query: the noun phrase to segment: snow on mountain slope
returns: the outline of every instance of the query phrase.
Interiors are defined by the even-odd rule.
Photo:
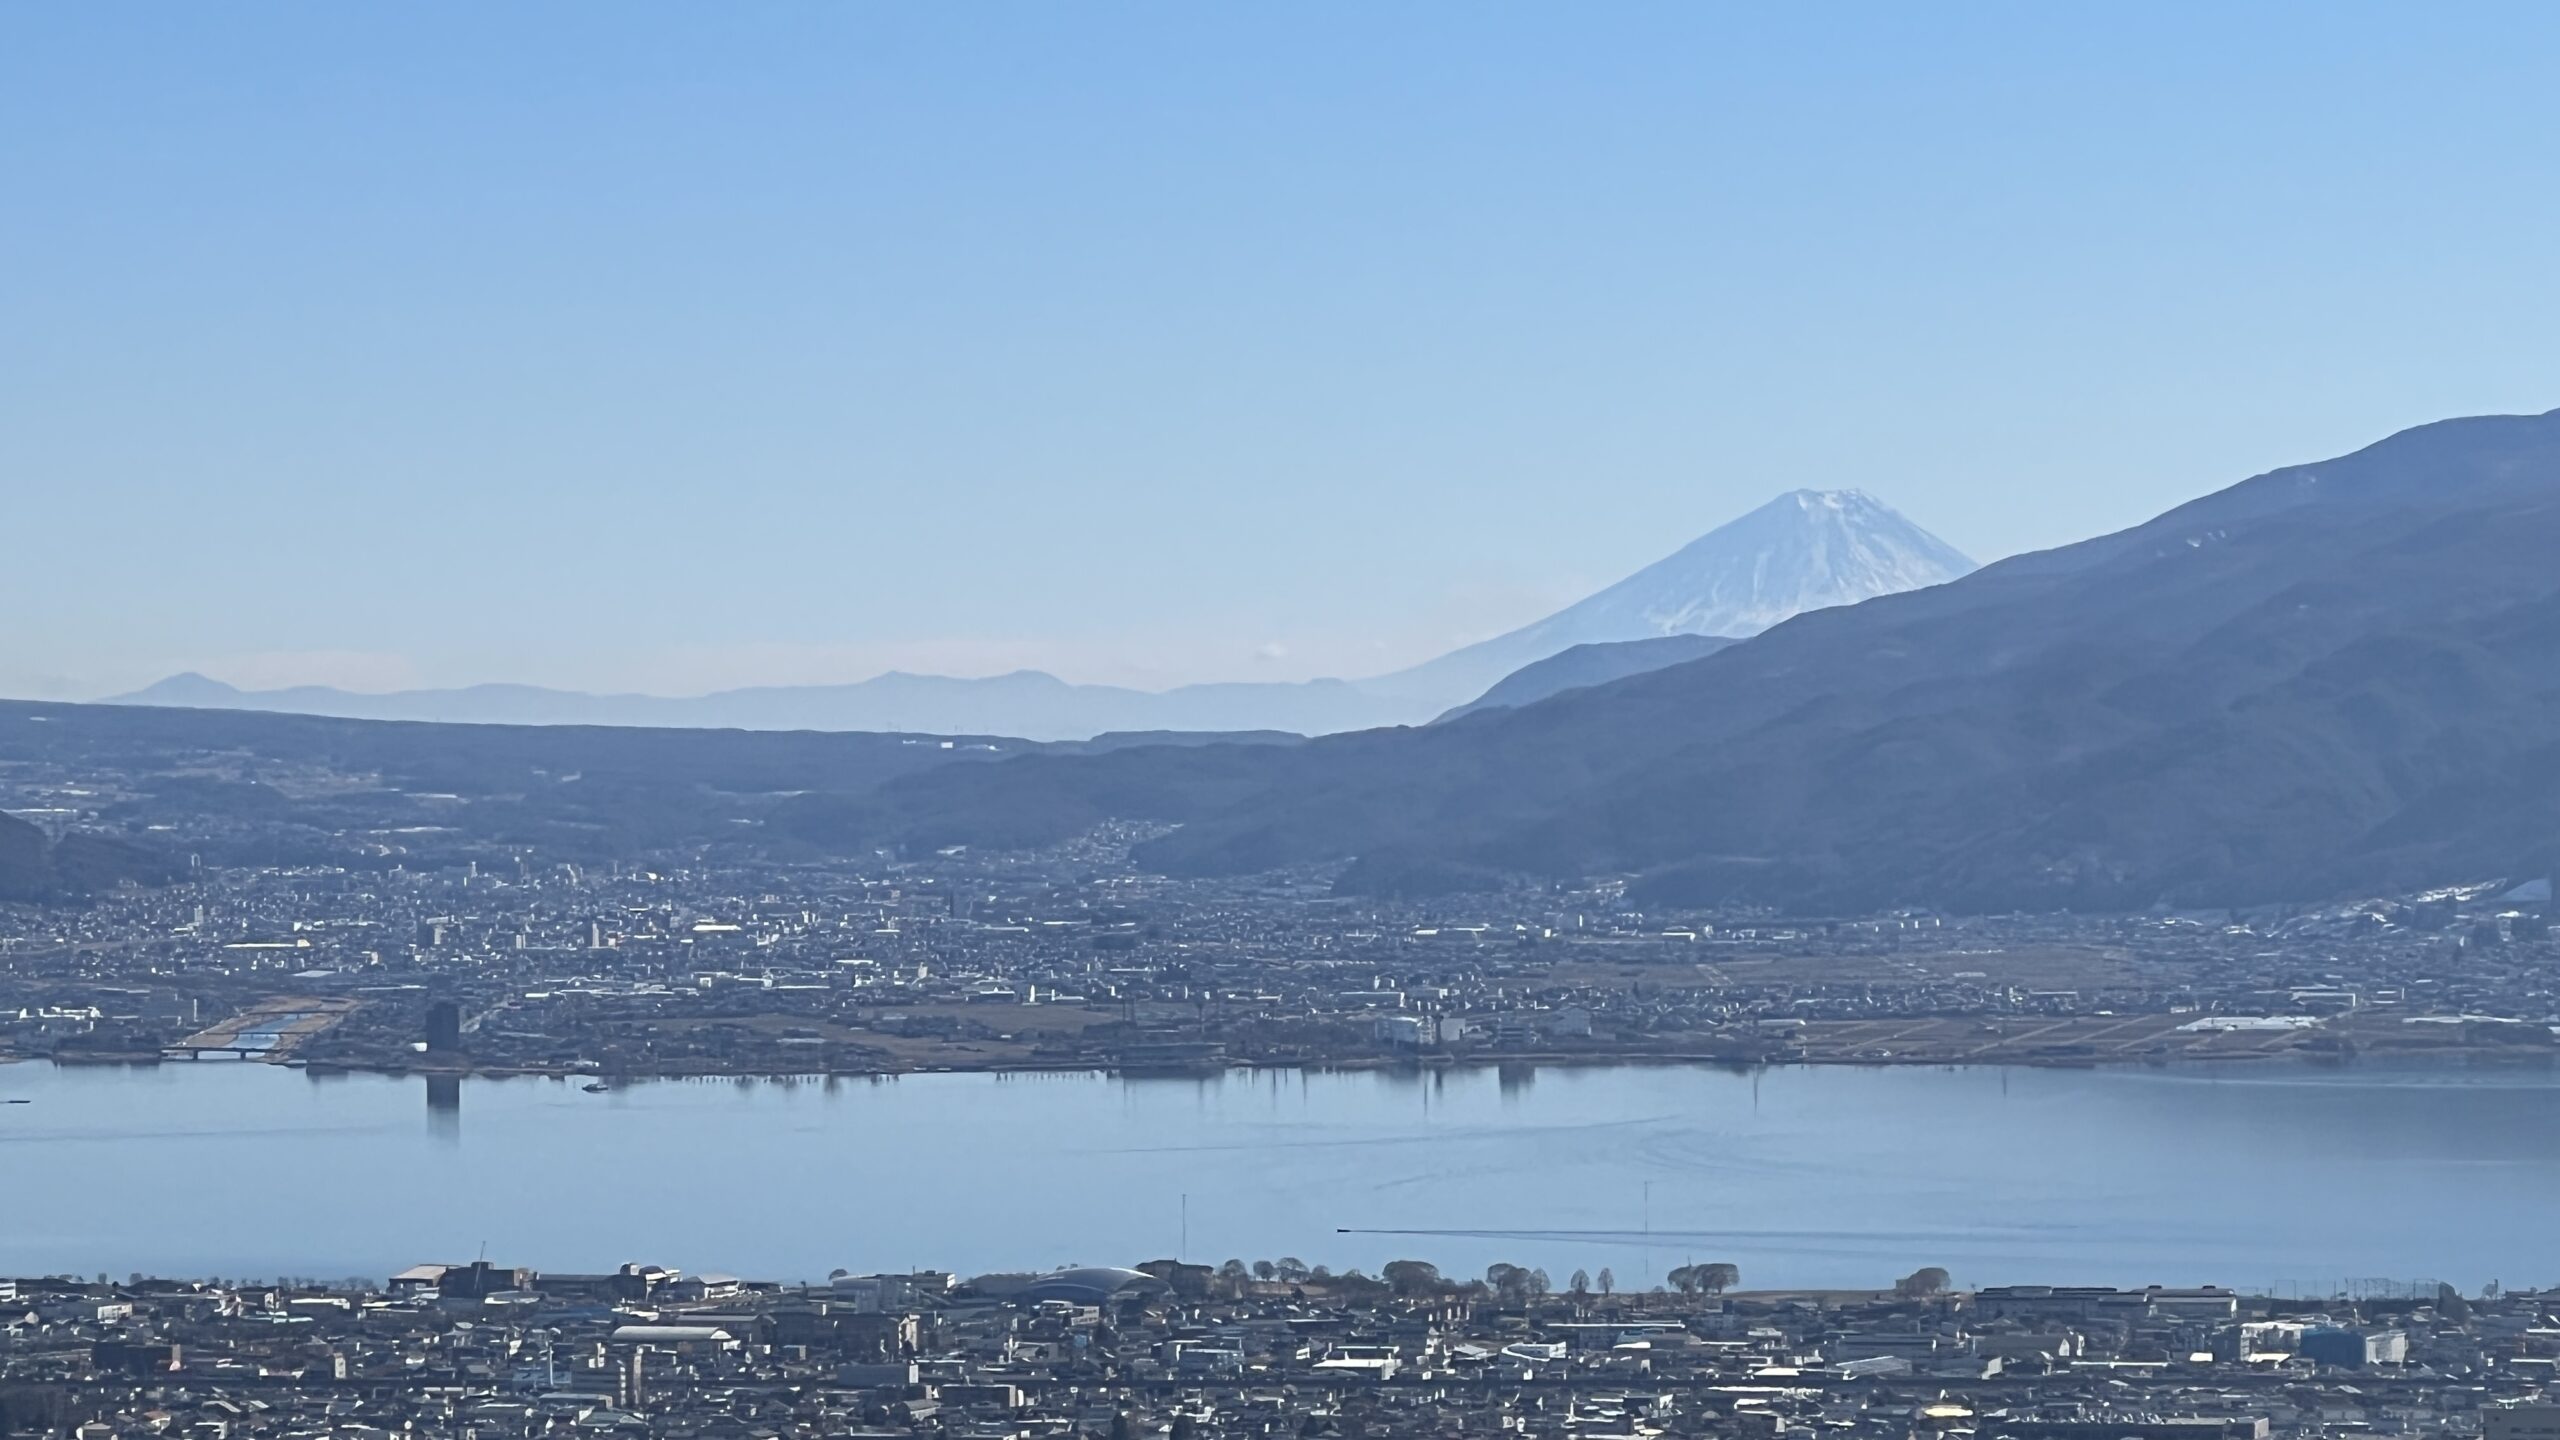
[[[1518,669],[1576,646],[1688,633],[1747,638],[1795,615],[1942,583],[1977,568],[1968,557],[1862,491],[1791,490],[1619,582],[1543,620],[1392,676],[1362,683],[1364,689],[1387,694],[1438,695],[1455,690],[1470,698]]]

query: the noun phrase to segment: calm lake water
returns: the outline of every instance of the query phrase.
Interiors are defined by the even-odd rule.
[[[1194,1261],[1291,1256],[1344,1269],[1409,1255],[1469,1274],[1496,1260],[1614,1273],[1628,1287],[1689,1260],[1730,1259],[1758,1285],[1874,1285],[1930,1263],[1968,1284],[2030,1281],[2204,1283],[2320,1289],[2355,1278],[2560,1282],[2560,1074],[2549,1070],[2262,1067],[2205,1071],[1790,1068],[1747,1074],[1696,1068],[1469,1070],[1436,1075],[1241,1073],[1210,1080],[954,1074],[827,1082],[654,1082],[594,1095],[561,1081],[327,1077],[243,1062],[131,1069],[0,1065],[0,1134],[0,1273],[379,1276],[418,1260],[491,1259],[553,1270],[605,1269],[629,1259],[776,1279],[926,1265],[967,1271],[1135,1261],[1184,1251]]]

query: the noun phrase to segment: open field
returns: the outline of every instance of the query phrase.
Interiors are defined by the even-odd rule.
[[[2179,1028],[2197,1017],[2189,1014],[2144,1014],[2124,1016],[1995,1017],[1910,1018],[1848,1022],[1812,1022],[1787,1032],[1803,1052],[1795,1057],[1807,1062],[2078,1063],[2256,1058],[2302,1048],[2316,1031],[2289,1030],[2189,1032]]]
[[[1963,983],[1988,988],[2082,991],[2145,990],[2181,984],[2190,965],[2139,959],[2116,947],[2036,945],[2011,948],[1956,949],[1923,953],[1843,953],[1813,954],[1703,946],[1698,958],[1684,965],[1574,957],[1547,968],[1540,977],[1548,984],[1609,988],[1758,990],[1782,986],[1820,987],[1929,988]]]

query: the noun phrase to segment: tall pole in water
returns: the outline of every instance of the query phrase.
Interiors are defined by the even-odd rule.
[[[1653,1278],[1650,1255],[1650,1194],[1651,1182],[1647,1179],[1643,1184],[1642,1226],[1643,1240],[1643,1281],[1649,1285]]]
[[[1181,1218],[1180,1241],[1177,1254],[1180,1261],[1187,1264],[1188,1238],[1188,1200],[1187,1191],[1181,1194]]]

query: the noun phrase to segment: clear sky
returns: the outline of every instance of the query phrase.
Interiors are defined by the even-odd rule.
[[[2123,526],[2209,488],[2445,415],[2560,407],[2560,7],[2159,4],[646,4],[7,5],[0,22],[0,693],[85,698],[193,667],[242,683],[443,684],[499,679],[654,691],[1017,667],[1140,684],[1381,671],[1533,618],[1789,487],[1864,487],[1982,559]]]

